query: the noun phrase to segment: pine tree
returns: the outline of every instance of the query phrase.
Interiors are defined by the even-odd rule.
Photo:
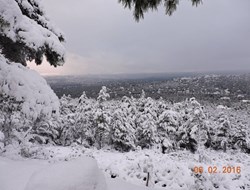
[[[115,111],[112,118],[111,131],[111,138],[113,146],[116,150],[125,151],[127,151],[135,149],[135,139],[136,141],[135,132],[135,128],[133,119],[130,114],[129,104],[119,102],[120,105]]]
[[[180,117],[178,113],[172,110],[166,110],[159,116],[157,124],[157,133],[159,137],[161,144],[162,142],[162,147],[165,151],[166,148],[168,151],[172,150],[176,148],[176,146],[177,136],[176,138],[178,128],[179,126],[179,117]],[[164,151],[163,152],[164,154]]]
[[[185,114],[183,119],[184,121],[183,125],[179,128],[180,137],[181,139],[179,143],[180,146],[189,149],[193,152],[197,150],[202,151],[205,147],[205,145],[208,140],[208,128],[206,124],[206,117],[203,111],[203,109],[199,102],[194,98],[191,98],[191,99],[185,102],[184,101]]]
[[[76,105],[75,104],[74,99],[71,98],[71,95],[66,96],[65,94],[61,97],[60,102],[60,113],[63,115],[72,114],[70,113],[75,113],[76,109]]]
[[[87,98],[85,91],[83,93],[78,100],[78,103],[76,109],[76,131],[79,137],[80,142],[82,145],[85,140],[91,147],[93,145],[95,141],[94,138],[94,126],[93,128],[94,123],[93,112],[93,108],[94,102]]]
[[[64,56],[65,52],[64,48],[61,43],[64,41],[64,37],[62,33],[51,24],[46,15],[40,3],[40,1],[36,0],[0,0],[0,45],[1,53],[8,59],[13,62],[20,63],[26,66],[26,61],[30,61],[34,60],[37,64],[41,64],[44,56],[45,56],[48,62],[55,67],[62,64],[64,61]]]
[[[107,88],[104,86],[103,86],[98,95],[97,100],[98,105],[97,105],[96,109],[92,110],[94,111],[94,119],[95,137],[96,145],[98,149],[102,148],[105,145],[109,145],[111,140],[110,135],[110,134],[111,114],[109,109],[105,105],[105,104],[107,100],[110,96],[107,92]]]
[[[60,110],[61,112],[59,121],[60,125],[61,126],[57,128],[58,132],[58,136],[57,143],[59,143],[63,145],[69,145],[74,141],[75,141],[77,135],[76,126],[76,103],[74,99],[72,99],[70,95],[67,96],[63,95],[60,100]]]
[[[136,0],[119,0],[119,3],[122,3],[125,8],[133,9],[134,18],[138,21],[142,18],[144,18],[144,13],[148,12],[148,10],[157,10],[158,6],[159,6],[162,4],[163,0],[152,0],[148,1]],[[171,16],[176,10],[179,3],[179,0],[164,0],[164,2],[165,10],[166,14]],[[192,5],[196,6],[200,4],[203,1],[201,0],[192,0]]]
[[[229,142],[228,143],[229,137],[229,133],[231,128],[231,124],[228,117],[225,113],[221,112],[218,116],[218,119],[216,124],[217,126],[215,130],[215,133],[213,143],[218,145],[217,146],[216,148],[214,144],[214,148],[220,149],[224,149],[223,150],[225,153],[228,146]]]
[[[137,145],[143,148],[149,148],[153,146],[157,141],[156,130],[156,121],[157,115],[156,110],[157,110],[156,106],[151,98],[147,98],[145,97],[145,93],[143,90],[140,98],[139,98],[137,103],[138,111],[136,117],[135,123],[136,127],[136,133]]]
[[[97,99],[100,103],[100,104],[105,101],[107,101],[110,97],[110,96],[107,92],[107,87],[106,86],[102,86],[102,87],[98,95]]]
[[[39,121],[49,120],[55,116],[59,116],[59,103],[58,98],[47,84],[45,80],[37,73],[26,67],[26,61],[33,61],[37,64],[41,64],[44,56],[51,65],[56,66],[61,65],[64,61],[65,50],[62,44],[64,40],[62,33],[51,24],[38,0],[0,0],[0,100],[1,104],[6,104],[1,106],[1,114],[4,118],[0,121],[0,131],[3,131],[5,135],[5,144],[8,144],[15,140],[20,144],[26,141],[41,141],[42,137],[37,132],[38,124],[46,125]],[[46,135],[49,135],[48,130]],[[50,124],[45,126],[52,126]]]

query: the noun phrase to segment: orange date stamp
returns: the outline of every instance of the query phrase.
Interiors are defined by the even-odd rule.
[[[221,166],[223,167],[211,166],[204,167],[202,166],[195,166],[192,170],[193,172],[197,174],[201,174],[205,172],[205,173],[216,174],[221,174],[219,173],[226,174],[240,174],[241,172],[241,167],[239,166]]]

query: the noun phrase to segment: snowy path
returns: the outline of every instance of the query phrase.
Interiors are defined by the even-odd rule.
[[[46,162],[44,161],[14,161],[4,158],[0,158],[0,189],[3,190],[23,190],[25,187],[27,182],[31,176],[32,173],[36,171],[41,169],[46,166]]]

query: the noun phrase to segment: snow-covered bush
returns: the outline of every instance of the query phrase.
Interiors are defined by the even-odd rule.
[[[214,127],[213,133],[215,133],[213,137],[213,148],[216,149],[223,149],[225,153],[228,146],[229,142],[229,134],[231,126],[229,119],[225,114],[221,112],[218,116],[216,125]]]
[[[250,151],[248,143],[249,133],[249,127],[250,123],[248,113],[248,111],[244,109],[243,110],[227,109],[223,109],[223,111],[220,109],[213,109],[208,111],[209,116],[210,130],[209,132],[211,140],[211,147],[216,150],[222,150],[226,151],[228,149],[239,149],[245,152],[249,153]]]
[[[59,101],[56,95],[48,85],[44,78],[43,78],[36,72],[27,68],[20,64],[11,62],[7,60],[0,54],[0,108],[1,106],[0,115],[0,129],[5,135],[5,145],[10,144],[14,139],[22,145],[22,140],[20,139],[18,133],[27,133],[33,134],[36,129],[36,124],[38,120],[49,120],[50,118],[59,116]],[[29,140],[35,140],[31,138],[30,138]],[[14,134],[13,131],[17,131]]]
[[[0,94],[6,95],[10,97],[10,98],[14,98],[17,103],[20,103],[21,107],[20,111],[28,117],[35,120],[36,118],[45,116],[46,117],[50,117],[59,113],[59,101],[57,97],[53,91],[48,85],[44,78],[43,78],[35,71],[29,69],[19,64],[7,61],[1,54],[0,56]]]
[[[129,104],[121,103],[121,107],[117,108],[114,113],[112,118],[111,131],[111,135],[112,145],[114,148],[114,149],[122,151],[127,151],[135,149],[135,139],[136,141],[135,132],[135,126],[130,114],[127,105]]]

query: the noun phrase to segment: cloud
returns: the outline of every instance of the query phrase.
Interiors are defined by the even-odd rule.
[[[150,12],[145,15],[145,19],[137,23],[134,20],[131,11],[123,9],[122,5],[112,0],[89,0],[79,1],[57,0],[44,0],[45,7],[52,20],[65,32],[67,39],[68,58],[64,66],[58,69],[45,70],[45,72],[64,74],[96,74],[129,73],[158,72],[208,71],[217,70],[233,70],[240,69],[250,71],[249,61],[250,59],[250,27],[249,22],[250,18],[249,9],[249,0],[242,0],[240,3],[233,0],[204,0],[202,5],[197,8],[191,6],[190,1],[182,1],[179,8],[172,17],[165,16],[163,7],[157,12]]]
[[[116,55],[108,54],[103,52],[99,52],[93,55],[89,55],[88,57],[84,57],[80,55],[72,53],[67,53],[67,56],[66,61],[63,66],[54,67],[49,65],[49,64],[45,59],[41,65],[37,66],[34,62],[28,63],[28,66],[32,69],[37,71],[43,75],[72,75],[93,74],[109,74],[120,73],[126,69],[124,65],[127,65],[123,62],[127,59],[125,59]]]

